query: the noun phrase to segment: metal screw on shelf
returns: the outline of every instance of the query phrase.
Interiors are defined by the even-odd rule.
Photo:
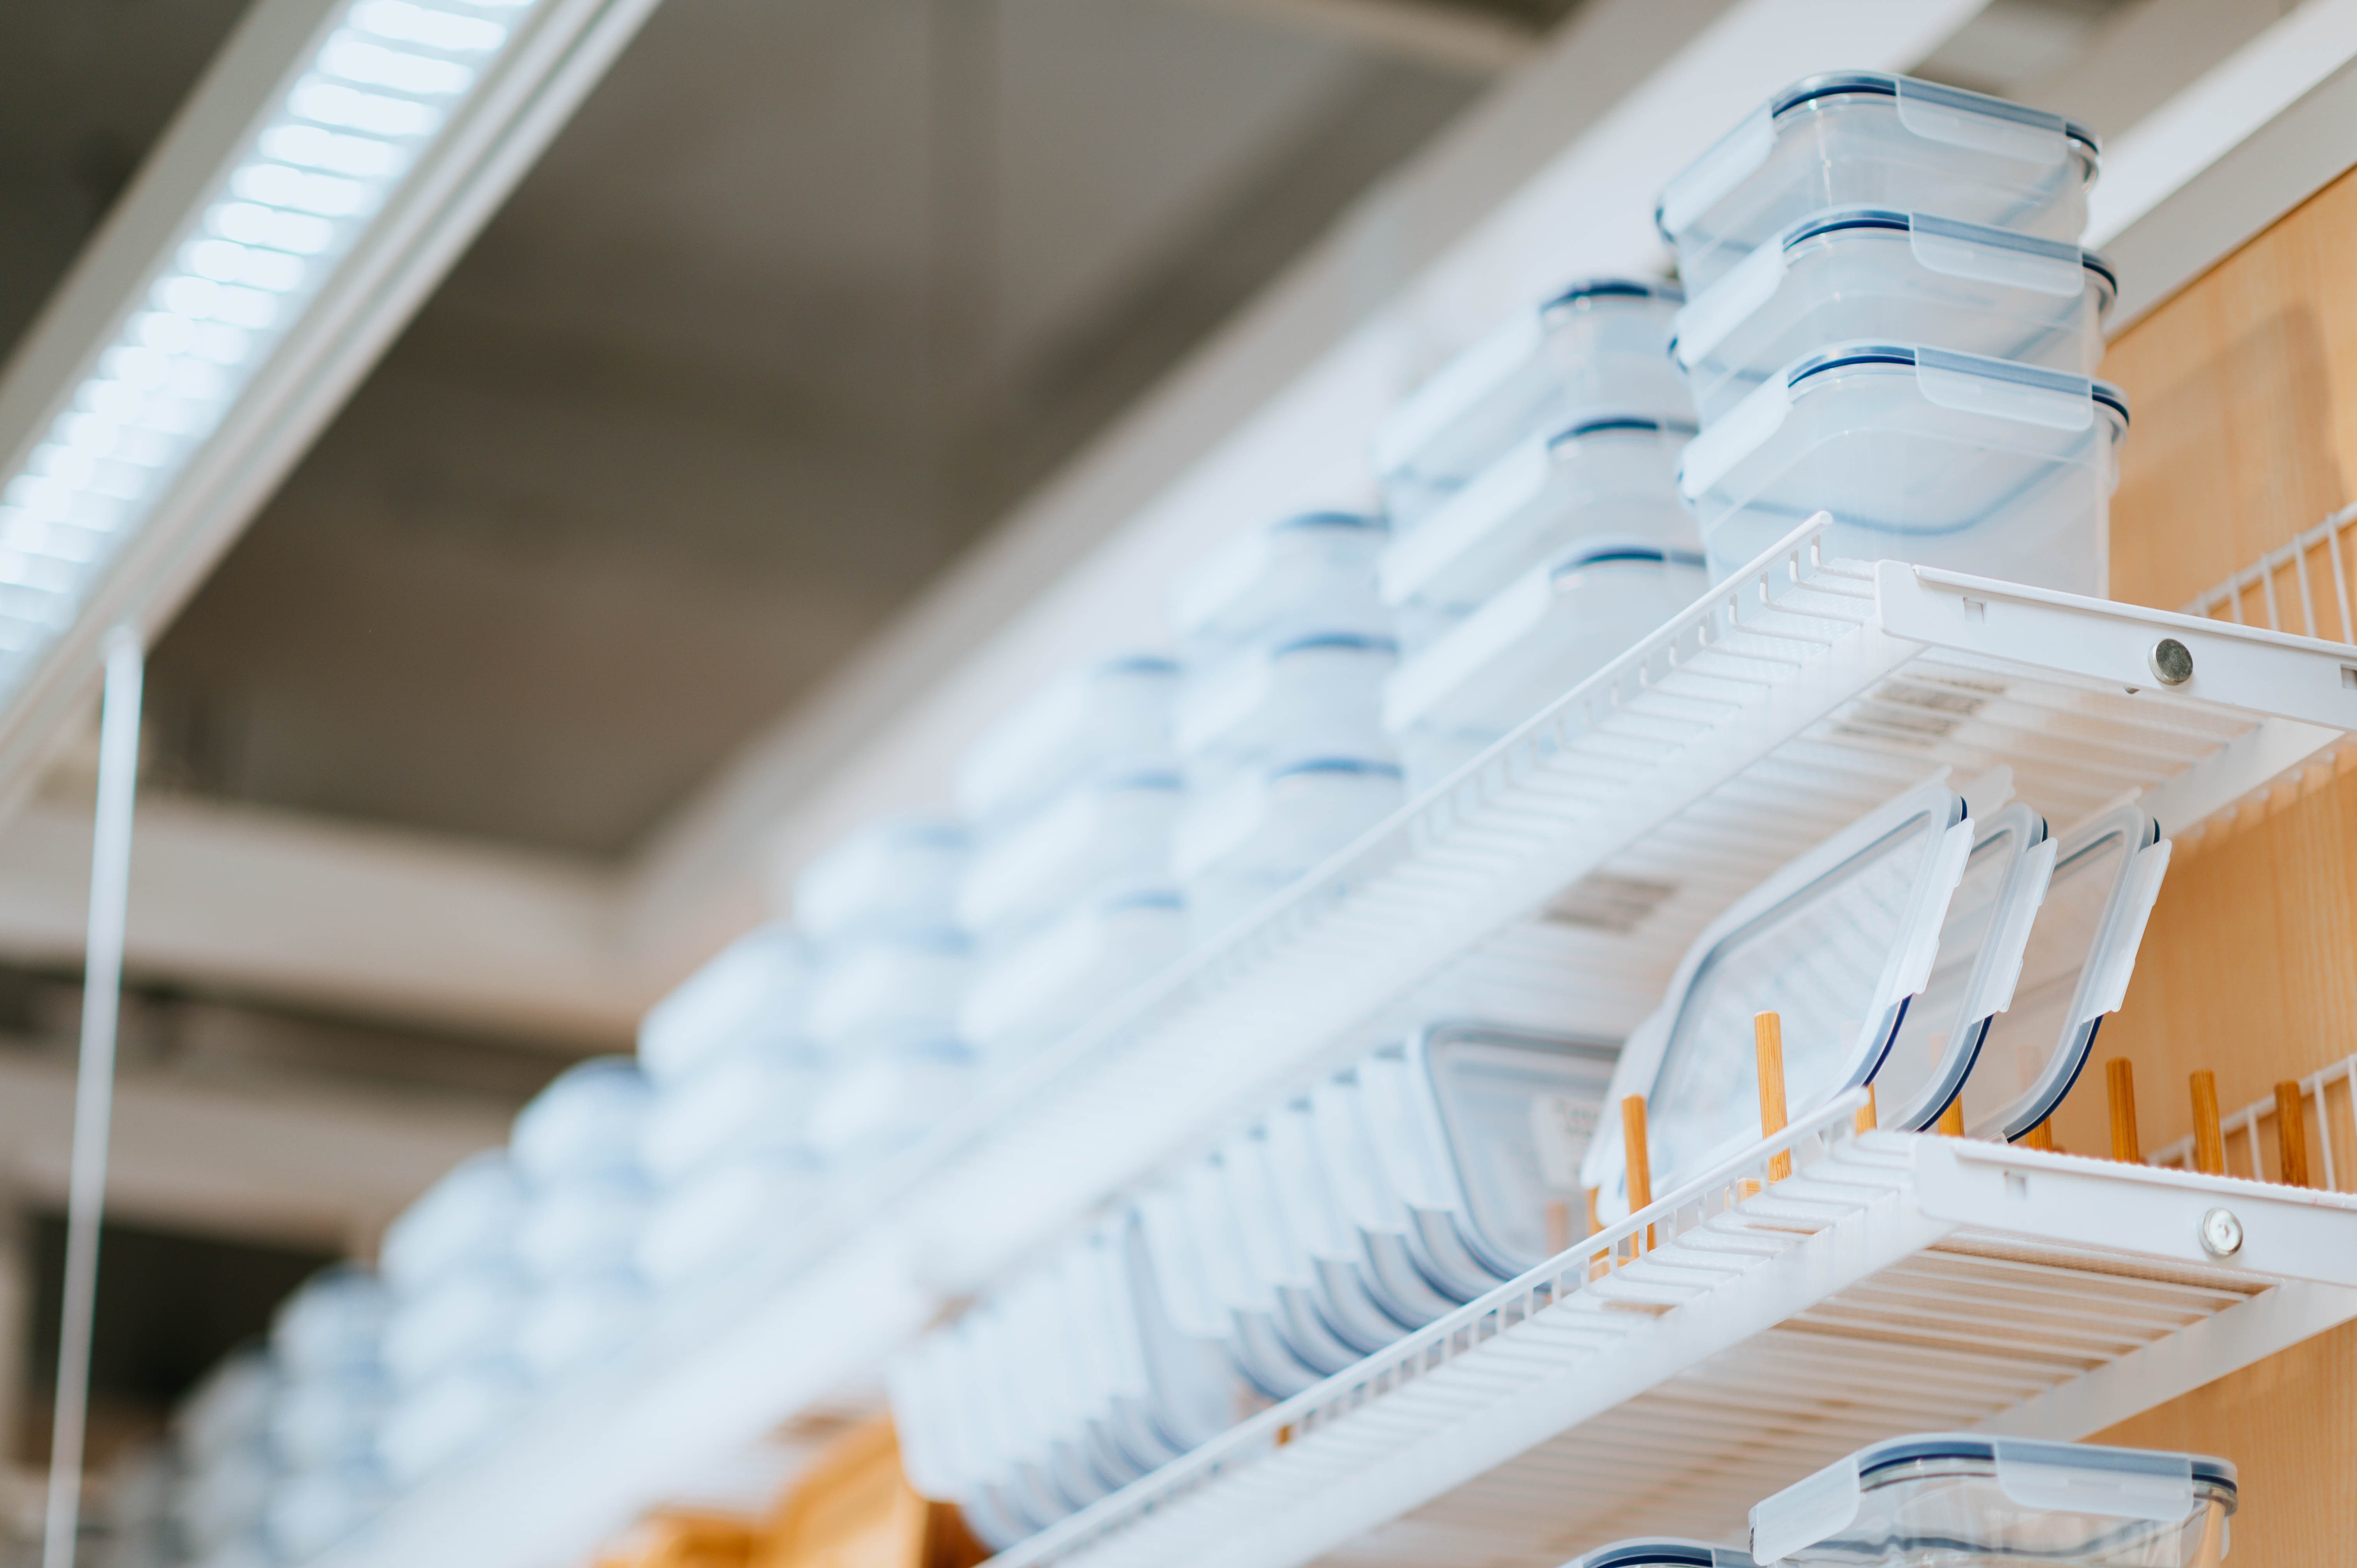
[[[2238,1251],[2243,1243],[2244,1233],[2241,1222],[2230,1210],[2223,1208],[2215,1208],[2205,1212],[2200,1223],[2200,1240],[2204,1251],[2216,1257],[2227,1257]]]
[[[2180,640],[2166,637],[2154,645],[2148,656],[2148,665],[2156,678],[2164,685],[2173,687],[2182,685],[2192,677],[2194,665],[2191,652]]]

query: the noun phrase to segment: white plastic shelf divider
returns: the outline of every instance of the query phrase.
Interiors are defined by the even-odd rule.
[[[1328,1069],[1424,1018],[1458,1015],[1616,1038],[1652,1004],[1698,929],[1789,857],[1941,768],[1963,779],[2010,766],[2018,793],[2061,828],[2122,797],[2142,798],[2169,829],[2193,825],[2357,731],[2357,648],[1921,569],[1825,559],[1813,522],[1235,929],[1005,1079],[923,1145],[812,1215],[782,1217],[776,1244],[659,1322],[624,1363],[552,1395],[496,1448],[443,1474],[322,1561],[335,1568],[566,1568],[615,1529],[834,1389],[861,1381],[948,1296],[981,1288],[1103,1203]],[[2158,686],[2147,660],[2163,637],[2186,644],[2196,673],[2175,691]]]
[[[1851,1132],[1858,1092],[1524,1276],[994,1560],[994,1568],[1426,1563],[1541,1568],[1617,1537],[1657,1532],[1741,1542],[1749,1504],[1867,1442],[1911,1431],[1969,1428],[2075,1438],[2357,1315],[2357,1197],[1914,1134]],[[2222,1207],[2240,1223],[2240,1248],[2221,1258],[2201,1245],[2203,1216]],[[1765,1184],[1770,1154],[1793,1151],[1793,1176]]]

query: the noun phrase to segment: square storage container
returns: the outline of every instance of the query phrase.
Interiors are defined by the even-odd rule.
[[[614,1359],[630,1346],[652,1317],[657,1301],[651,1286],[631,1268],[616,1268],[598,1273],[576,1276],[539,1289],[524,1314],[516,1335],[516,1357],[532,1377],[545,1381]]]
[[[654,1188],[636,1171],[627,1176],[608,1175],[574,1177],[535,1188],[527,1199],[518,1233],[517,1260],[527,1274],[538,1282],[576,1279],[628,1267],[652,1205]]]
[[[1172,868],[1186,890],[1189,925],[1196,940],[1207,940],[1351,843],[1398,809],[1405,799],[1400,767],[1386,760],[1321,757],[1244,775],[1189,808],[1174,834]]]
[[[1610,540],[1692,553],[1701,550],[1696,522],[1677,489],[1679,455],[1696,431],[1693,423],[1614,413],[1588,418],[1512,449],[1432,515],[1425,525],[1397,540],[1383,555],[1379,585],[1387,603],[1418,606],[1426,613],[1405,623],[1411,654],[1424,650],[1431,635],[1469,614],[1529,569],[1584,542]]]
[[[994,1071],[1051,1044],[1175,961],[1185,948],[1185,919],[1178,895],[1162,891],[1134,894],[1079,908],[985,966],[965,1000],[960,1017],[960,1035],[980,1053],[987,1069]]]
[[[387,1229],[379,1252],[382,1277],[398,1296],[407,1297],[425,1293],[447,1275],[475,1264],[511,1259],[523,1205],[523,1188],[504,1150],[481,1152],[461,1162],[405,1209]]]
[[[1190,681],[1176,712],[1176,738],[1194,789],[1214,789],[1242,770],[1271,771],[1323,757],[1388,759],[1390,747],[1380,721],[1382,687],[1399,660],[1393,639],[1327,631],[1240,653]]]
[[[1701,421],[1717,422],[1774,372],[1828,344],[1860,339],[1920,344],[2092,377],[2104,351],[2102,326],[2116,295],[2116,279],[2107,261],[2074,244],[1928,214],[1856,206],[1814,213],[1773,237],[1678,312],[1670,353],[1688,380]]]
[[[1731,905],[1700,934],[1683,958],[1662,1005],[1631,1034],[1615,1068],[1608,1102],[1636,1095],[1646,1099],[1651,1189],[1657,1200],[1760,1137],[1753,1016],[1771,1009],[1781,1015],[1787,1105],[1794,1121],[1875,1077],[1910,1003],[1929,980],[1946,909],[1974,843],[1961,798],[1942,781],[1913,788],[1819,843]],[[1583,1160],[1583,1186],[1597,1188],[1598,1217],[1610,1220],[1629,1213],[1625,1146],[1616,1117],[1598,1129]]]
[[[642,1167],[658,1186],[674,1186],[713,1163],[753,1151],[800,1146],[805,1138],[812,1108],[837,1068],[831,1056],[808,1041],[755,1042],[705,1065],[694,1075],[666,1087],[649,1113],[640,1149]]]
[[[1687,447],[1679,475],[1682,489],[1695,510],[1713,580],[1731,576],[1820,510],[1835,518],[1823,543],[1828,554],[1864,561],[1894,559],[2101,597],[2107,592],[2109,499],[2116,482],[2116,448],[2129,424],[2125,395],[2109,383],[2014,363],[1912,345],[1855,343],[1826,349],[1779,371]]]
[[[870,823],[809,863],[793,881],[792,906],[796,926],[821,943],[871,933],[935,929],[951,922],[951,912],[967,857],[967,834],[963,825],[937,817],[907,817]]]
[[[1708,587],[1701,559],[1649,543],[1600,542],[1577,547],[1523,575],[1419,656],[1404,663],[1384,693],[1384,724],[1398,744],[1411,790],[1419,794],[1510,734],[1692,604]]]
[[[1383,1133],[1370,1107],[1359,1073],[1355,1070],[1317,1083],[1309,1098],[1310,1126],[1321,1165],[1357,1257],[1364,1262],[1367,1286],[1387,1316],[1407,1326],[1422,1326],[1448,1313],[1479,1292],[1451,1288],[1437,1276],[1406,1202],[1393,1182],[1381,1143]]]
[[[1176,770],[1169,729],[1170,706],[1177,694],[1180,668],[1174,660],[1141,653],[1109,659],[1063,674],[1006,714],[968,746],[953,768],[952,787],[962,816],[981,828],[994,829],[1017,818],[1079,779]]]
[[[1024,820],[985,841],[972,859],[955,906],[958,923],[975,935],[987,952],[1029,933],[1080,904],[1120,895],[1170,886],[1170,839],[1186,795],[1178,773],[1162,771],[1081,779]]]
[[[1298,1101],[1280,1108],[1265,1122],[1256,1135],[1266,1157],[1273,1206],[1268,1212],[1305,1259],[1317,1317],[1348,1346],[1364,1355],[1393,1343],[1423,1319],[1399,1316],[1388,1305],[1372,1262],[1341,1206],[1310,1101]]]
[[[1148,1190],[1137,1199],[1143,1234],[1164,1308],[1173,1327],[1188,1338],[1219,1345],[1253,1390],[1268,1400],[1282,1400],[1316,1384],[1320,1374],[1296,1357],[1276,1327],[1275,1298],[1259,1292],[1241,1263],[1241,1241],[1215,1171],[1198,1165],[1182,1174],[1178,1182]]]
[[[813,959],[805,942],[791,926],[778,922],[764,926],[732,943],[649,1010],[639,1028],[638,1053],[640,1069],[658,1083],[683,1077],[707,1058],[748,1036],[787,1035],[798,1030]]]
[[[860,944],[852,950],[831,953],[813,984],[809,1004],[807,1038],[837,1058],[848,1060],[861,1052],[899,1042],[955,1037],[958,1013],[973,967],[969,943],[960,932],[946,930],[914,932]]]
[[[696,1174],[662,1194],[640,1239],[637,1258],[640,1272],[657,1288],[670,1288],[698,1274],[718,1272],[776,1245],[796,1222],[813,1212],[823,1192],[826,1165],[806,1147],[782,1146],[731,1155],[698,1167]]]
[[[654,1097],[652,1088],[635,1062],[627,1058],[605,1058],[581,1063],[559,1075],[519,1112],[511,1131],[510,1152],[514,1165],[528,1185],[636,1172],[644,1123]]]
[[[2236,1468],[2226,1461],[2203,1455],[1963,1434],[1901,1437],[1874,1444],[1759,1503],[1751,1511],[1752,1555],[1761,1563],[1801,1568],[2219,1568],[2227,1552],[2229,1525],[2238,1497]]]
[[[1169,593],[1168,614],[1189,664],[1218,661],[1243,650],[1323,633],[1381,639],[1390,634],[1389,616],[1373,591],[1374,563],[1390,533],[1384,520],[1340,510],[1298,513],[1254,529],[1217,548],[1179,576]]]
[[[1291,1211],[1265,1130],[1256,1129],[1229,1140],[1219,1152],[1215,1164],[1228,1208],[1234,1218],[1243,1266],[1256,1291],[1265,1294],[1275,1328],[1294,1358],[1325,1376],[1343,1369],[1389,1337],[1361,1343],[1329,1313],[1314,1259],[1291,1223]]]
[[[1656,225],[1677,252],[1680,275],[1689,292],[1699,295],[1792,222],[1825,208],[1864,204],[1964,220],[2075,243],[2086,226],[2086,194],[2099,171],[2100,144],[2093,133],[2061,117],[1961,89],[1878,71],[1841,71],[1808,77],[1776,94],[1665,186],[1656,209]]]
[[[1377,433],[1374,458],[1393,527],[1408,532],[1516,445],[1563,428],[1591,409],[1623,410],[1674,422],[1692,422],[1691,399],[1663,356],[1670,319],[1685,296],[1675,285],[1652,280],[1599,277],[1573,285],[1536,309],[1523,313],[1455,358],[1400,403]]]
[[[855,1172],[910,1146],[970,1103],[981,1072],[977,1054],[958,1041],[909,1042],[875,1054],[845,1069],[823,1090],[812,1106],[808,1133],[813,1147],[834,1167]]]
[[[1985,1139],[2018,1139],[2049,1116],[2069,1091],[2087,1060],[2103,1017],[2123,1003],[2144,930],[2168,866],[2171,847],[2148,814],[2121,806],[2083,823],[2060,843],[2049,886],[2029,932],[2010,1007],[1991,1020],[1961,1090],[1966,1134]]]
[[[326,1268],[307,1280],[274,1311],[270,1331],[271,1356],[289,1376],[329,1376],[344,1371],[374,1369],[378,1366],[382,1337],[390,1305],[390,1294],[375,1273],[356,1265],[341,1264]]]

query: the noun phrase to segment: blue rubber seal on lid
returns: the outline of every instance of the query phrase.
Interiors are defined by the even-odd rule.
[[[2011,122],[2051,129],[2083,145],[2092,154],[2101,154],[2100,137],[2092,129],[2057,114],[2034,109],[1997,97],[1889,72],[1849,70],[1817,74],[1794,83],[1770,100],[1770,117],[1778,117],[1827,97],[1859,94],[1897,98],[1903,83],[1909,94],[1947,106]]]
[[[1663,281],[1610,277],[1581,279],[1562,288],[1541,306],[1543,312],[1570,306],[1587,299],[1625,298],[1657,300],[1674,304],[1684,304],[1686,296],[1681,285]]]
[[[1548,437],[1546,445],[1550,452],[1561,446],[1592,435],[1617,433],[1667,433],[1690,438],[1698,432],[1693,424],[1642,415],[1615,414],[1587,418],[1574,424]]]
[[[1402,777],[1402,769],[1395,764],[1377,760],[1340,757],[1322,757],[1301,760],[1273,770],[1268,776],[1271,780],[1298,776],[1319,775],[1341,775],[1397,778]]]
[[[1638,544],[1609,543],[1577,549],[1557,561],[1549,570],[1550,582],[1596,565],[1616,564],[1674,564],[1699,567],[1705,564],[1704,557],[1697,553]]]
[[[1680,1541],[1631,1541],[1610,1545],[1577,1561],[1577,1568],[1718,1568],[1751,1562],[1748,1554]]]
[[[1862,1482],[1883,1471],[1908,1464],[1924,1461],[1953,1460],[1995,1463],[1996,1443],[1957,1434],[1937,1434],[1899,1439],[1868,1447],[1857,1455],[1857,1475]],[[2062,1453],[2084,1452],[2091,1465],[2126,1472],[2148,1468],[2158,1474],[2173,1469],[2178,1463],[2190,1463],[2191,1477],[2234,1494],[2239,1487],[2233,1465],[2207,1455],[2156,1453],[2147,1455],[2136,1450],[2054,1443],[2023,1444]]]
[[[1778,243],[1787,252],[1813,239],[1835,233],[1865,230],[1909,232],[1924,231],[2060,260],[2074,261],[2097,275],[2111,295],[2117,296],[2116,272],[2105,256],[2066,242],[2028,235],[1996,226],[1888,209],[1856,207],[1833,209],[1806,218],[1788,228]]]
[[[1398,650],[1396,641],[1391,638],[1352,633],[1316,633],[1303,636],[1273,647],[1266,657],[1273,659],[1296,652],[1331,649],[1388,653],[1395,654]]]
[[[1275,532],[1319,528],[1350,529],[1388,533],[1388,523],[1382,518],[1336,510],[1312,510],[1285,517],[1267,526],[1267,532]]]

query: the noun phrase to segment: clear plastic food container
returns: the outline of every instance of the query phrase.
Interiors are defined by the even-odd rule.
[[[387,1323],[383,1349],[384,1365],[396,1384],[404,1389],[416,1388],[452,1366],[506,1355],[530,1297],[529,1281],[512,1263],[485,1263],[459,1269],[422,1294],[400,1303]]]
[[[315,1468],[372,1456],[374,1437],[389,1402],[391,1385],[381,1370],[315,1375],[286,1382],[272,1402],[266,1432],[270,1449],[280,1463],[291,1468]]]
[[[707,1063],[694,1075],[666,1087],[648,1116],[640,1150],[644,1169],[658,1184],[674,1185],[714,1162],[764,1149],[795,1146],[803,1139],[813,1103],[827,1083],[834,1066],[827,1053],[808,1042],[757,1042]]]
[[[274,1489],[262,1516],[262,1536],[282,1563],[303,1563],[334,1546],[384,1507],[394,1495],[381,1467],[371,1458],[283,1477]]]
[[[1687,1540],[1665,1538],[1642,1538],[1610,1543],[1565,1563],[1562,1568],[1758,1568],[1751,1554],[1736,1549]]]
[[[810,1109],[809,1139],[814,1150],[833,1165],[854,1172],[911,1145],[970,1102],[981,1072],[979,1059],[973,1050],[958,1041],[910,1042],[881,1051],[845,1068],[823,1089]]]
[[[529,1185],[635,1170],[645,1120],[653,1099],[653,1089],[632,1058],[601,1058],[579,1064],[558,1076],[520,1112],[511,1128],[509,1152],[518,1172]]]
[[[985,843],[973,858],[955,905],[958,923],[975,935],[986,951],[1029,932],[1079,903],[1170,885],[1169,857],[1172,831],[1185,800],[1182,780],[1175,771],[1160,771],[1080,780],[1033,814]]]
[[[1257,1298],[1265,1301],[1275,1329],[1294,1359],[1323,1375],[1347,1369],[1376,1344],[1361,1344],[1329,1316],[1314,1259],[1291,1224],[1291,1206],[1286,1199],[1265,1129],[1256,1129],[1230,1140],[1218,1153],[1216,1167],[1226,1204],[1234,1219],[1242,1266]]]
[[[966,862],[967,834],[962,824],[941,818],[919,816],[889,819],[866,825],[809,863],[793,881],[792,908],[797,926],[823,942],[866,933],[935,929],[950,922],[958,884]]]
[[[1544,1262],[1586,1233],[1585,1196],[1578,1180],[1580,1165],[1598,1123],[1620,1047],[1616,1044],[1537,1036],[1477,1024],[1448,1024],[1419,1031],[1401,1059],[1402,1120],[1415,1129],[1394,1146],[1417,1151],[1428,1212],[1447,1224],[1457,1251],[1495,1281],[1510,1280]]]
[[[984,967],[964,1001],[957,1030],[994,1069],[1051,1044],[1177,960],[1184,950],[1186,926],[1180,898],[1168,890],[1125,895],[1077,908]]]
[[[270,1332],[271,1355],[289,1376],[327,1375],[376,1367],[390,1302],[386,1287],[374,1273],[357,1264],[331,1265],[310,1277],[274,1311]]]
[[[1781,1015],[1788,1113],[1796,1120],[1875,1076],[1910,1001],[1928,983],[1948,904],[1970,854],[1974,835],[1959,795],[1936,780],[1910,790],[1819,843],[1738,900],[1700,934],[1682,960],[1663,1004],[1631,1034],[1615,1068],[1608,1102],[1640,1094],[1647,1101],[1651,1186],[1657,1198],[1760,1136],[1753,1016],[1771,1009]],[[1629,1212],[1625,1150],[1618,1118],[1607,1118],[1583,1157],[1583,1186],[1597,1188],[1599,1217],[1617,1219]]]
[[[523,1189],[504,1149],[470,1155],[425,1192],[389,1225],[380,1250],[380,1274],[399,1296],[412,1296],[427,1290],[446,1275],[472,1265],[510,1260],[523,1205]]]
[[[1189,926],[1197,940],[1210,939],[1346,846],[1396,811],[1406,799],[1399,766],[1385,759],[1318,757],[1240,777],[1188,810],[1174,836],[1171,865],[1186,889]]]
[[[225,1451],[262,1434],[283,1375],[264,1352],[249,1349],[229,1356],[203,1377],[173,1414],[173,1426],[182,1450],[192,1455]]]
[[[1386,689],[1385,728],[1397,738],[1412,792],[1420,793],[1508,735],[1693,603],[1708,586],[1700,559],[1647,542],[1602,541],[1579,546],[1525,574],[1423,653],[1405,663]]]
[[[2117,293],[2110,263],[2074,244],[1955,220],[1877,208],[1851,207],[1811,214],[1763,244],[1677,314],[1671,353],[1686,376],[1702,422],[1716,423],[1772,373],[1831,342],[1878,340],[1921,344],[2092,377],[2104,351],[2101,326]]]
[[[1652,544],[1670,551],[1699,552],[1700,532],[1675,483],[1679,456],[1696,430],[1693,424],[1635,414],[1605,413],[1514,447],[1433,514],[1423,526],[1397,540],[1382,557],[1380,585],[1386,602],[1441,612],[1405,623],[1404,630],[1425,636],[1471,612],[1526,571],[1583,542],[1604,539]],[[1428,645],[1421,640],[1409,644],[1412,653]]]
[[[1238,650],[1324,632],[1375,638],[1390,635],[1389,615],[1373,592],[1374,564],[1389,534],[1385,521],[1348,512],[1317,511],[1293,515],[1246,532],[1209,553],[1178,579],[1168,596],[1168,615],[1190,664],[1222,660]]]
[[[396,1486],[410,1486],[483,1444],[523,1410],[531,1384],[519,1365],[504,1360],[460,1365],[402,1397],[391,1409],[379,1439],[379,1454],[389,1477]]]
[[[812,986],[808,1015],[809,1038],[834,1056],[845,1060],[864,1051],[903,1041],[955,1037],[958,1011],[974,967],[968,941],[957,931],[911,932],[866,942],[851,950],[831,954]]]
[[[1377,433],[1374,459],[1394,530],[1411,530],[1516,445],[1566,427],[1589,410],[1614,409],[1691,423],[1692,400],[1663,355],[1671,317],[1685,297],[1677,286],[1654,280],[1599,277],[1573,285],[1535,310],[1523,313],[1461,353],[1402,402]]]
[[[1348,632],[1318,632],[1261,650],[1248,650],[1191,682],[1176,709],[1176,740],[1195,789],[1214,788],[1247,768],[1268,770],[1321,757],[1386,757],[1390,746],[1381,727],[1382,686],[1399,660],[1394,641]]]
[[[1015,819],[1080,778],[1174,771],[1178,765],[1169,733],[1170,706],[1177,694],[1180,667],[1168,658],[1140,653],[1104,660],[1051,682],[996,723],[968,746],[954,767],[952,785],[959,811],[970,822],[990,828]]]
[[[614,1268],[542,1288],[528,1305],[516,1332],[516,1354],[522,1365],[536,1379],[545,1381],[615,1358],[633,1341],[653,1314],[656,1299],[651,1286],[631,1268]]]
[[[683,1077],[705,1058],[748,1036],[790,1034],[798,1028],[813,959],[803,940],[790,925],[779,921],[760,928],[730,944],[648,1012],[639,1029],[638,1053],[640,1069],[658,1083]]]
[[[1991,1020],[1962,1089],[1965,1130],[1974,1138],[2017,1140],[2047,1118],[2069,1091],[2087,1060],[2102,1017],[2123,1003],[2144,930],[2168,866],[2171,847],[2148,814],[2122,806],[2084,823],[2061,841],[2043,903],[2029,931],[2011,1005]]]
[[[1425,1326],[1462,1304],[1473,1293],[1448,1291],[1435,1274],[1405,1202],[1393,1184],[1356,1071],[1319,1081],[1309,1097],[1310,1124],[1325,1175],[1346,1228],[1352,1234],[1354,1254],[1364,1262],[1367,1286],[1388,1317],[1409,1327]]]
[[[2086,225],[2086,193],[2097,176],[2101,146],[2093,133],[2059,116],[1971,91],[1880,71],[1840,71],[1808,77],[1776,94],[1665,186],[1656,209],[1656,225],[1677,252],[1680,275],[1690,293],[1700,294],[1793,221],[1825,208],[1868,204],[1998,226],[2045,238],[2075,242]]]
[[[1871,1445],[1760,1502],[1751,1509],[1752,1554],[1760,1563],[1816,1568],[2219,1568],[2226,1554],[2238,1481],[2232,1463],[2204,1455],[1960,1434],[1901,1437]]]
[[[1216,1172],[1198,1166],[1184,1174],[1177,1184],[1149,1190],[1139,1197],[1137,1208],[1162,1305],[1176,1331],[1190,1339],[1221,1345],[1248,1383],[1265,1399],[1281,1400],[1316,1384],[1320,1374],[1296,1357],[1276,1328],[1274,1299],[1258,1291],[1241,1265],[1241,1241]]]
[[[1260,1130],[1275,1198],[1274,1215],[1305,1257],[1318,1318],[1346,1344],[1364,1355],[1392,1343],[1426,1317],[1396,1316],[1381,1289],[1379,1273],[1362,1244],[1361,1234],[1344,1210],[1329,1166],[1326,1141],[1318,1130],[1311,1102],[1293,1101],[1271,1115]]]
[[[653,1203],[653,1189],[642,1174],[576,1176],[535,1188],[528,1197],[517,1235],[517,1261],[537,1283],[578,1279],[629,1267]]]
[[[736,1155],[712,1163],[662,1196],[640,1240],[637,1256],[640,1273],[658,1288],[669,1288],[695,1275],[720,1269],[771,1244],[813,1209],[824,1189],[825,1165],[805,1148],[780,1147]]]
[[[2125,395],[2106,381],[1927,347],[1862,342],[1830,347],[1780,371],[1685,449],[1680,486],[1696,510],[1713,580],[1729,577],[1821,509],[1835,520],[1823,544],[1829,554],[1866,561],[1896,559],[2102,597],[2107,589],[2108,503],[2116,481],[2116,448],[2129,424]]]

